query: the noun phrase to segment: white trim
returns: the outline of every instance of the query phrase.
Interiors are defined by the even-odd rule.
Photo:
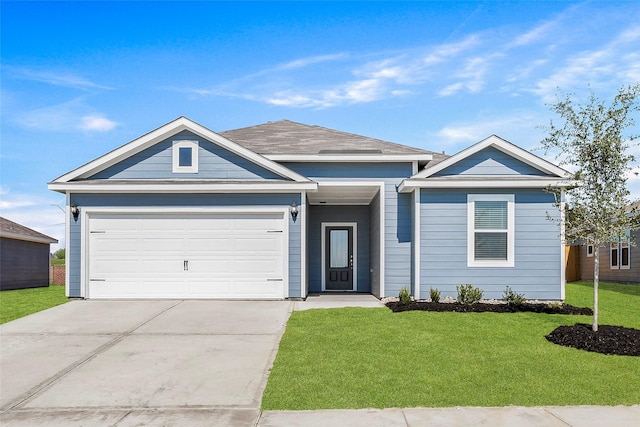
[[[284,244],[283,263],[283,298],[289,298],[289,252],[290,248],[289,239],[289,207],[280,208],[276,207],[246,206],[202,207],[119,207],[91,206],[82,208],[80,217],[81,223],[81,281],[80,285],[81,297],[86,298],[91,297],[88,293],[89,287],[89,249],[88,245],[90,216],[94,214],[120,214],[124,215],[137,214],[166,214],[170,215],[183,213],[196,214],[242,213],[280,213],[284,216],[282,220]],[[67,274],[71,270],[67,267]]]
[[[199,142],[192,140],[174,140],[172,143],[172,173],[198,173],[199,163]],[[180,148],[189,148],[191,151],[191,166],[180,166]]]
[[[488,176],[474,176],[474,178],[460,178],[459,176],[443,178],[419,179],[409,178],[402,181],[398,188],[399,193],[405,193],[410,192],[415,188],[545,188],[549,187],[554,188],[574,187],[580,185],[579,181],[573,180],[564,180],[557,178],[549,178],[529,176],[525,178],[510,178],[503,176]]]
[[[386,163],[393,162],[427,162],[432,160],[433,156],[429,154],[356,154],[352,153],[338,154],[270,154],[264,155],[267,159],[275,161],[302,162],[330,162],[334,163],[355,162]]]
[[[594,245],[592,244],[587,244],[586,247],[586,257],[594,257]],[[591,248],[591,253],[589,252],[589,248]]]
[[[412,178],[427,178],[451,166],[468,157],[489,147],[495,148],[514,158],[515,158],[545,173],[557,176],[563,178],[571,178],[569,172],[517,146],[495,135],[493,135],[446,159],[432,167],[425,169]]]
[[[307,271],[308,254],[307,251],[307,224],[308,220],[307,215],[307,211],[306,192],[300,192],[300,198],[299,215],[301,231],[301,297],[306,298],[309,293],[309,289]]]
[[[380,282],[380,298],[385,297],[385,272],[386,236],[386,217],[385,213],[386,203],[386,185],[384,182],[380,184],[380,222],[379,226],[380,250],[379,268]]]
[[[321,264],[322,268],[321,275],[321,286],[322,292],[326,291],[326,261],[325,251],[326,247],[325,236],[327,227],[339,227],[344,226],[353,228],[353,233],[352,237],[353,245],[352,250],[353,252],[352,291],[357,291],[357,263],[358,259],[357,244],[357,222],[321,222]],[[344,292],[350,292],[349,290]]]
[[[18,233],[14,233],[6,231],[0,231],[0,237],[15,240],[25,241],[28,242],[46,244],[51,244],[59,242],[56,239],[32,236],[27,235]]]
[[[515,196],[512,194],[467,194],[467,267],[473,268],[478,267],[514,267],[515,263]],[[475,260],[475,201],[507,201],[507,207],[507,260]],[[485,230],[488,232],[494,231],[492,230]]]
[[[560,195],[560,230],[561,234],[560,239],[560,299],[564,301],[565,299],[566,273],[566,263],[565,259],[566,243],[565,220],[565,193],[563,189]]]
[[[276,174],[297,182],[308,182],[307,178],[232,141],[196,123],[185,117],[180,117],[175,120],[164,125],[98,158],[55,179],[52,183],[65,183],[77,179],[87,178],[121,161],[185,130],[189,131],[238,155]]]
[[[72,264],[73,254],[71,253],[70,238],[71,231],[70,230],[70,219],[71,215],[70,208],[70,193],[66,191],[65,196],[65,262],[66,265],[65,270],[65,295],[68,299],[70,296],[70,267]]]
[[[414,299],[419,300],[421,297],[420,281],[421,275],[421,268],[420,263],[421,251],[420,253],[421,246],[420,242],[421,222],[421,198],[420,189],[415,189],[413,193],[414,205],[414,247]]]
[[[106,180],[102,182],[86,182],[52,183],[48,184],[48,189],[61,192],[71,191],[85,193],[106,193],[110,192],[125,193],[234,193],[243,192],[248,193],[271,192],[298,192],[302,190],[317,191],[317,183],[311,181],[303,182],[283,182],[253,181],[239,182],[235,181],[225,182],[202,182],[161,181],[155,182],[151,180],[136,182],[129,181],[116,183]]]

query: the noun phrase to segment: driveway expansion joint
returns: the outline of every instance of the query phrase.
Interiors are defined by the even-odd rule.
[[[17,409],[31,401],[73,371],[87,363],[102,353],[111,348],[138,329],[162,314],[180,304],[183,301],[179,301],[174,304],[164,309],[137,325],[122,333],[108,334],[101,334],[99,335],[114,336],[114,338],[72,363],[62,370],[33,387],[21,396],[5,405],[2,409],[4,411]],[[50,336],[55,334],[43,333],[30,335],[43,335]],[[71,336],[76,334],[63,334]],[[27,334],[15,334],[18,335],[29,335]]]

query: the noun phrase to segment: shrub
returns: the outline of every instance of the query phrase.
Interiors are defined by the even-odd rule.
[[[430,291],[430,297],[431,301],[437,303],[440,301],[440,297],[441,293],[438,289],[431,288]]]
[[[409,291],[408,287],[404,287],[400,289],[399,295],[399,299],[401,304],[406,305],[410,304],[412,302],[412,298]]]
[[[526,299],[523,294],[519,294],[514,291],[509,287],[511,286],[506,286],[506,288],[503,294],[503,299],[507,304],[512,305],[522,305],[526,300]]]
[[[483,291],[480,289],[475,287],[470,284],[464,285],[456,286],[457,294],[456,302],[466,305],[472,305],[478,302],[482,299],[483,295]]]

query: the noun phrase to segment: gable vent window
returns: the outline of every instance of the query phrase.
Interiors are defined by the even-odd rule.
[[[468,195],[468,246],[468,267],[514,267],[514,220],[515,212],[513,195]]]
[[[198,173],[198,141],[186,140],[179,140],[177,141],[173,141],[173,167],[172,169],[174,173]]]

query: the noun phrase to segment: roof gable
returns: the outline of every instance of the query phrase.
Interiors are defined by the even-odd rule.
[[[545,176],[568,179],[571,177],[569,172],[493,134],[484,140],[442,161],[431,167],[427,167],[411,178],[425,178],[441,176],[462,175],[486,176],[505,175],[526,175]]]
[[[196,179],[241,180],[282,180],[281,176],[257,164],[187,130],[184,130],[109,167],[87,178],[90,179],[107,179],[116,180],[139,179],[175,179],[176,175],[173,171],[173,141],[197,141],[199,167],[197,173],[180,173],[180,179]]]
[[[179,118],[120,147],[88,163],[55,179],[52,183],[64,183],[76,180],[86,179],[99,173],[155,145],[184,131],[189,131],[227,150],[232,153],[282,177],[297,182],[308,182],[308,179],[275,162],[204,127],[184,117]]]

